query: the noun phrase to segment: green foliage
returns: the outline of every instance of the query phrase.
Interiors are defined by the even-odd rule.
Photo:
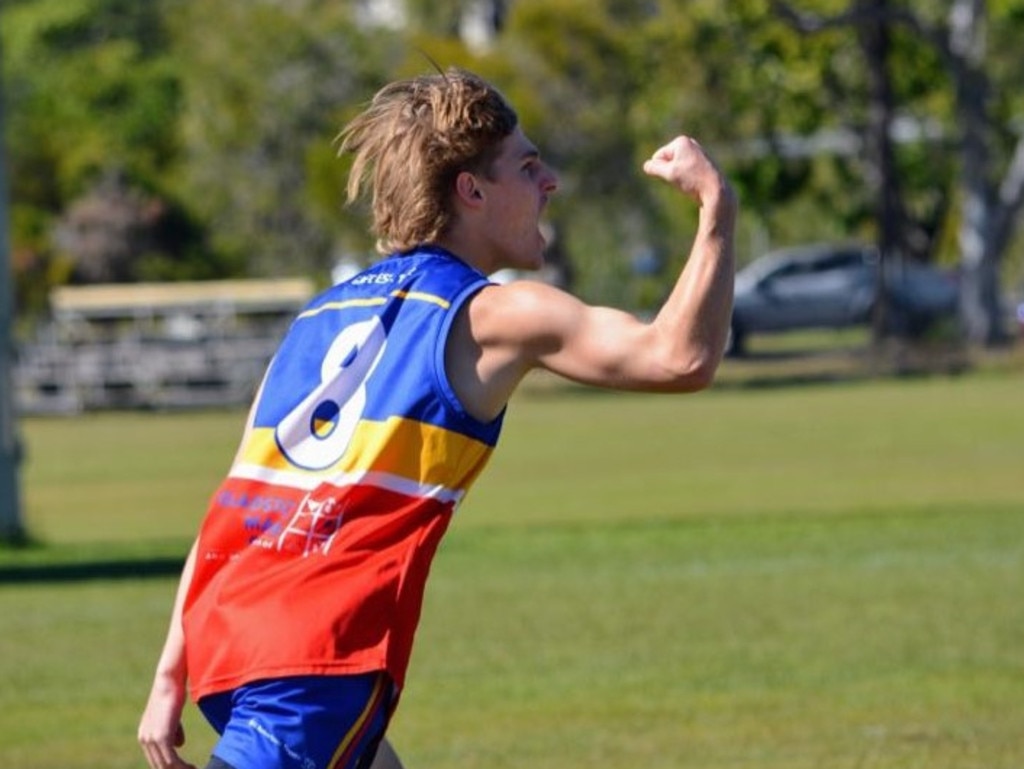
[[[171,21],[185,100],[180,122],[187,163],[180,174],[183,195],[202,202],[203,216],[213,232],[213,245],[252,274],[279,274],[285,271],[326,274],[336,242],[343,239],[335,213],[340,206],[344,179],[329,170],[331,143],[341,126],[341,108],[366,98],[372,82],[382,80],[374,62],[389,51],[384,42],[364,39],[344,10],[328,4],[254,4],[240,0],[186,3]],[[209,35],[211,29],[230,30],[229,34]]]
[[[467,0],[410,0],[407,5],[412,26],[425,32],[433,37],[453,39],[458,37],[459,31],[459,17],[468,6]]]
[[[584,196],[615,195],[625,201],[637,188],[631,132],[622,117],[628,114],[631,92],[636,84],[629,66],[628,35],[602,5],[576,0],[542,1],[520,0],[510,21],[508,46],[521,46],[529,51],[536,69],[534,86],[538,89],[545,106],[545,119],[537,129],[543,137],[545,150],[554,164],[572,174],[579,186],[571,191]]]
[[[353,3],[222,0],[10,0],[0,7],[14,231],[12,235],[19,307],[39,306],[47,286],[73,275],[82,256],[57,245],[55,229],[67,226],[69,212],[113,173],[124,179],[130,193],[152,197],[169,213],[145,247],[130,255],[130,279],[305,272],[323,276],[338,252],[366,253],[372,248],[360,211],[342,208],[345,165],[334,157],[333,138],[346,118],[389,78],[425,72],[433,61],[470,67],[495,80],[517,107],[524,126],[559,172],[563,184],[550,213],[565,237],[584,298],[617,303],[639,292],[629,267],[632,253],[651,249],[661,255],[667,282],[686,248],[693,224],[676,199],[640,174],[641,161],[680,130],[697,136],[711,149],[740,190],[746,228],[759,233],[758,243],[872,235],[874,213],[862,157],[855,155],[788,156],[777,139],[863,132],[868,116],[866,67],[854,27],[839,24],[805,35],[783,20],[769,0],[663,0],[641,3],[618,0],[512,0],[502,30],[490,48],[470,49],[458,36],[465,0],[408,3],[407,29],[359,25]],[[957,260],[953,238],[956,120],[946,64],[933,44],[906,25],[895,24],[890,72],[900,115],[944,130],[947,140],[898,144],[896,162],[909,218],[946,262]],[[1006,162],[1024,106],[1016,81],[1021,65],[1022,0],[992,0],[987,73],[993,81],[992,111],[1005,128],[992,137],[996,165]],[[948,10],[938,3],[897,3],[942,35]],[[844,0],[791,4],[822,19],[847,8]]]
[[[515,4],[500,49],[520,65],[520,77],[535,94],[533,101],[540,106],[533,130],[547,158],[560,173],[560,190],[550,214],[567,237],[569,256],[579,276],[574,289],[593,302],[626,303],[640,291],[629,268],[633,254],[653,249],[659,253],[675,253],[685,231],[678,217],[660,211],[658,187],[640,173],[640,160],[672,136],[662,135],[655,142],[640,143],[632,115],[646,77],[641,30],[648,21],[636,10],[626,13],[622,3],[601,2],[521,0]]]
[[[12,196],[57,203],[83,191],[99,172],[110,167],[123,169],[133,176],[151,180],[174,158],[178,94],[174,72],[167,55],[167,44],[159,31],[160,3],[126,3],[120,0],[40,0],[17,3],[4,11],[4,61],[11,145],[18,151],[11,153]],[[46,181],[52,185],[48,193],[31,188]]]
[[[3,11],[3,42],[12,207],[12,234],[18,303],[27,312],[44,308],[47,288],[65,282],[79,269],[79,256],[58,245],[54,231],[70,226],[68,218],[76,203],[92,198],[107,178],[117,176],[134,192],[155,196],[159,208],[169,213],[154,218],[150,247],[132,255],[132,269],[137,278],[174,274],[179,268],[159,267],[188,259],[203,236],[196,228],[179,226],[190,219],[170,193],[166,181],[178,158],[177,120],[180,89],[161,23],[163,4],[122,2],[118,0],[35,1],[17,3]]]

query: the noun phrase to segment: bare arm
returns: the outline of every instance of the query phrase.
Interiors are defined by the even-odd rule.
[[[193,573],[196,553],[196,544],[194,543],[184,565],[174,604],[170,623],[146,707],[139,725],[138,739],[151,769],[196,769],[193,765],[180,758],[176,750],[184,744],[185,736],[180,720],[186,697],[187,672],[182,617],[183,605]]]
[[[664,305],[652,322],[642,322],[629,313],[610,308],[589,306],[564,292],[542,284],[525,281],[485,289],[477,295],[454,328],[447,363],[458,393],[472,413],[485,419],[498,413],[528,370],[540,367],[581,383],[617,389],[688,393],[710,385],[724,350],[732,304],[734,276],[734,230],[738,203],[729,184],[695,140],[681,135],[657,151],[644,165],[645,173],[668,182],[699,205],[699,222],[688,260]]]
[[[183,567],[163,648],[157,664],[155,676],[138,731],[138,739],[151,769],[196,769],[193,765],[181,759],[176,750],[186,742],[181,717],[186,699],[187,675],[184,633],[182,623],[183,608],[194,571],[198,542],[198,538],[193,544]],[[256,409],[263,386],[262,382],[248,414],[242,438],[233,461],[238,463],[253,427]]]
[[[187,678],[181,620],[183,605],[194,568],[196,545],[194,543],[183,569],[175,601],[167,637],[157,665],[157,669],[149,699],[140,724],[138,737],[151,769],[196,769],[193,765],[181,759],[176,750],[186,742],[181,722]],[[403,765],[389,741],[384,738],[372,763],[371,769],[403,769]]]

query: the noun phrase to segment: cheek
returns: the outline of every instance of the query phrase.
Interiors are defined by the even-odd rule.
[[[515,225],[518,230],[522,231],[536,229],[538,222],[538,214],[536,205],[531,201],[520,201],[513,211],[509,211],[510,219]]]

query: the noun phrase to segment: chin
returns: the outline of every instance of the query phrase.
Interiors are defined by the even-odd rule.
[[[522,269],[534,272],[541,270],[545,265],[545,260],[543,254],[538,254],[531,259],[525,262]]]
[[[538,270],[544,267],[546,263],[545,255],[547,250],[548,244],[545,238],[540,234],[538,234],[538,247],[531,261],[532,266],[531,269]]]

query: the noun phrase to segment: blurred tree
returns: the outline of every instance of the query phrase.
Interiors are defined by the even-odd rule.
[[[21,507],[20,484],[20,464],[23,458],[22,444],[17,424],[17,413],[13,390],[13,368],[15,347],[13,343],[13,293],[9,279],[10,271],[8,200],[8,182],[6,156],[6,147],[0,143],[0,545],[24,544],[27,539]],[[5,95],[2,81],[0,81],[0,137],[5,136]],[[2,61],[3,44],[0,38],[0,61]]]
[[[88,192],[72,201],[56,222],[52,239],[59,252],[69,258],[70,282],[86,283],[150,281],[223,277],[217,266],[201,258],[201,251],[193,247],[202,240],[203,234],[187,214],[164,199],[130,184],[122,174],[111,171],[93,185]],[[195,255],[188,260],[184,255]]]
[[[772,16],[763,0],[742,0],[726,5],[708,0],[664,0],[658,3],[518,0],[497,50],[514,66],[520,88],[528,88],[539,107],[537,134],[545,151],[562,173],[562,191],[551,211],[570,230],[583,293],[599,300],[635,278],[638,255],[664,277],[675,272],[685,254],[689,223],[672,194],[643,178],[639,164],[656,146],[682,130],[709,145],[738,185],[748,217],[760,218],[766,227],[799,202],[817,213],[791,218],[806,231],[808,220],[844,234],[871,227],[872,197],[858,180],[857,158],[848,154],[822,155],[812,141],[800,148],[793,139],[813,135],[844,135],[856,112],[835,107],[851,89],[849,70],[856,51],[839,35],[804,38],[783,25],[764,22]],[[743,66],[737,66],[737,52],[742,52]]]
[[[341,107],[364,100],[383,79],[378,67],[394,50],[384,29],[367,33],[354,25],[348,5],[311,0],[254,3],[243,0],[192,0],[179,4],[170,20],[179,61],[184,106],[180,119],[184,158],[180,192],[201,210],[215,248],[241,270],[254,274],[270,275],[299,270],[327,276],[335,251],[353,224],[340,215],[343,168],[333,157],[331,140],[341,126]]]
[[[962,321],[970,342],[991,346],[1006,343],[1000,287],[1000,263],[1015,232],[1024,199],[1024,131],[1010,131],[1012,115],[1020,116],[1023,105],[1015,85],[1022,64],[1019,46],[1013,51],[1005,43],[1007,30],[1024,33],[1024,2],[1009,0],[992,4],[998,13],[1003,41],[996,57],[989,52],[989,4],[983,0],[954,0],[943,15],[931,6],[873,0],[861,0],[830,16],[801,13],[791,3],[773,2],[775,10],[802,31],[811,32],[847,24],[860,31],[866,60],[877,86],[866,101],[870,113],[890,115],[876,126],[874,144],[878,150],[868,158],[885,211],[879,213],[883,248],[907,251],[932,251],[938,228],[933,221],[916,229],[908,219],[909,207],[896,182],[906,180],[886,163],[893,155],[892,87],[901,69],[887,61],[887,48],[879,42],[897,30],[909,32],[916,44],[915,51],[930,47],[931,59],[944,66],[927,84],[919,79],[915,85],[931,94],[932,111],[917,119],[918,127],[930,120],[941,120],[952,140],[953,151],[928,158],[945,168],[951,158],[959,161],[952,182],[959,200],[959,247]],[[933,208],[934,213],[946,213],[945,199]],[[916,236],[931,236],[932,243],[924,244]],[[934,93],[942,88],[949,94],[944,98]],[[1007,62],[1016,60],[1016,65],[1006,69]]]
[[[1003,53],[1015,52],[1016,65],[1006,70],[993,66],[988,40],[990,32],[988,3],[978,0],[953,0],[945,25],[928,25],[913,18],[908,21],[938,48],[949,70],[954,85],[956,122],[961,132],[959,140],[961,214],[958,241],[961,263],[961,313],[969,340],[993,347],[1009,341],[1003,318],[999,267],[1018,225],[1024,198],[1024,128],[1021,124],[1024,108],[1019,89],[1020,72],[1024,70],[1020,41],[1024,34],[1024,2],[992,2],[1002,24],[992,25],[1002,38]],[[1010,115],[1017,119],[1016,136],[1010,131]],[[1016,35],[1006,35],[1012,27]]]
[[[168,41],[162,33],[160,2],[139,4],[128,0],[16,0],[4,10],[3,32],[7,48],[5,75],[8,80],[12,142],[20,150],[14,169],[15,193],[28,192],[31,199],[52,200],[80,193],[106,167],[118,165],[134,176],[157,177],[173,159],[176,143],[174,115],[178,105],[177,85],[168,55]],[[22,172],[25,163],[34,163],[33,170],[49,171],[40,175]]]
[[[341,207],[345,169],[330,140],[345,119],[386,80],[450,64],[469,66],[498,83],[516,105],[525,126],[560,172],[563,187],[549,211],[579,276],[578,288],[592,299],[618,299],[639,263],[670,273],[685,253],[690,222],[672,195],[642,177],[639,162],[664,140],[683,130],[704,140],[740,187],[746,221],[772,239],[866,236],[877,231],[879,192],[892,193],[902,205],[901,248],[922,255],[952,246],[948,222],[962,223],[961,244],[993,248],[1013,235],[1024,163],[1011,118],[1021,114],[1022,93],[1011,86],[1020,71],[1021,0],[992,0],[983,62],[956,70],[967,29],[980,30],[977,0],[954,0],[952,7],[898,0],[822,0],[798,19],[819,22],[816,35],[800,34],[799,25],[779,23],[780,4],[765,0],[447,0],[441,3],[407,0],[404,28],[375,26],[357,11],[367,3],[320,0],[158,0],[6,0],[0,11],[8,59],[4,70],[11,106],[13,260],[21,299],[84,268],[81,235],[107,212],[106,233],[122,232],[117,275],[168,278],[302,270],[325,275],[338,252],[369,252],[364,217]],[[886,50],[884,68],[868,67],[868,36],[831,22],[850,10],[885,17],[875,28],[875,50]],[[926,139],[865,150],[871,125],[878,136],[916,127]],[[981,144],[959,141],[975,124],[957,118],[959,103],[974,104]],[[890,88],[890,110],[881,122],[871,107],[870,89]],[[482,39],[467,34],[467,19],[487,28]],[[887,183],[868,171],[887,161]],[[997,260],[984,256],[975,281]],[[935,125],[945,134],[945,146],[929,134]],[[134,225],[122,227],[127,209],[135,210]],[[958,162],[972,146],[976,163]],[[978,69],[990,85],[975,88]],[[118,179],[115,206],[109,180]],[[965,185],[952,186],[956,168]]]
[[[66,281],[76,270],[75,253],[62,249],[52,236],[59,219],[78,201],[88,199],[105,179],[115,176],[135,195],[164,197],[167,178],[177,157],[178,87],[161,21],[162,2],[136,3],[129,0],[17,0],[4,6],[2,32],[7,53],[4,71],[8,92],[12,211],[12,251],[15,265],[18,304],[24,311],[43,306],[48,285]],[[194,244],[182,236],[195,230],[173,232],[151,217],[147,252],[153,259],[174,262],[188,254]],[[97,268],[99,260],[133,251],[126,241],[114,245],[116,226],[105,242],[115,249],[108,254],[96,253],[90,267]],[[136,262],[130,259],[114,271],[123,279],[137,279]],[[172,200],[161,204],[164,210],[179,210]]]
[[[894,107],[915,109],[917,84],[935,77],[938,66],[935,57],[920,56],[921,45],[908,48],[906,43],[867,29],[860,39],[837,27],[822,24],[816,35],[802,35],[789,25],[776,23],[768,0],[738,0],[727,5],[699,2],[672,2],[670,22],[663,25],[655,55],[680,59],[687,55],[687,88],[676,88],[674,98],[657,95],[673,93],[670,81],[655,79],[643,100],[659,106],[648,111],[648,129],[670,119],[698,127],[739,187],[747,215],[757,218],[771,239],[867,237],[878,231],[881,190],[893,188],[864,169],[885,163],[885,177],[892,181],[914,170],[916,183],[903,191],[913,230],[934,230],[936,217],[941,221],[945,196],[934,193],[948,188],[943,173],[951,164],[925,160],[910,153],[913,145],[901,146],[898,153],[870,139],[895,120]],[[892,84],[864,65],[863,45],[876,47],[901,75],[902,83]],[[868,110],[872,90],[889,105],[885,110]],[[817,4],[839,13],[837,2]],[[676,17],[690,19],[689,23],[676,24]],[[661,79],[667,70],[655,69]]]
[[[894,328],[890,320],[889,293],[884,287],[889,270],[884,267],[887,263],[898,263],[906,256],[928,257],[932,245],[930,241],[915,241],[923,253],[913,254],[911,232],[918,229],[911,220],[904,201],[902,175],[897,167],[894,133],[898,105],[893,73],[894,44],[892,26],[886,21],[893,4],[888,0],[854,0],[845,10],[833,16],[809,18],[798,14],[786,3],[775,3],[775,10],[802,32],[816,32],[826,27],[851,25],[863,61],[864,85],[862,94],[853,94],[857,103],[862,103],[865,118],[862,141],[864,187],[873,202],[871,212],[876,232],[875,240],[884,268],[878,272],[878,300],[874,307],[872,323],[875,341],[879,341]]]
[[[509,0],[407,0],[406,5],[411,27],[422,33],[442,38],[459,38],[468,45],[486,47],[503,30],[509,10]]]
[[[643,40],[652,11],[642,5],[611,0],[518,0],[511,7],[507,25],[495,49],[515,75],[510,93],[526,126],[560,174],[561,193],[554,199],[550,214],[555,228],[565,236],[567,259],[572,261],[577,291],[595,301],[621,301],[632,275],[632,256],[651,247],[650,238],[664,229],[652,226],[659,218],[656,192],[639,170],[639,156],[649,154],[653,147],[638,150],[630,116],[644,77]],[[666,231],[657,246],[670,249],[672,236]]]
[[[159,214],[159,203],[153,199],[144,197],[127,185],[122,177],[111,175],[96,186],[91,193],[72,202],[57,226],[56,237],[58,246],[73,257],[75,277],[78,281],[86,283],[121,282],[128,281],[133,277],[134,261],[139,252],[147,250],[149,235],[153,230],[153,221]]]
[[[409,14],[411,26],[419,31],[441,37],[459,38],[462,18],[473,0],[409,0],[406,4]]]

